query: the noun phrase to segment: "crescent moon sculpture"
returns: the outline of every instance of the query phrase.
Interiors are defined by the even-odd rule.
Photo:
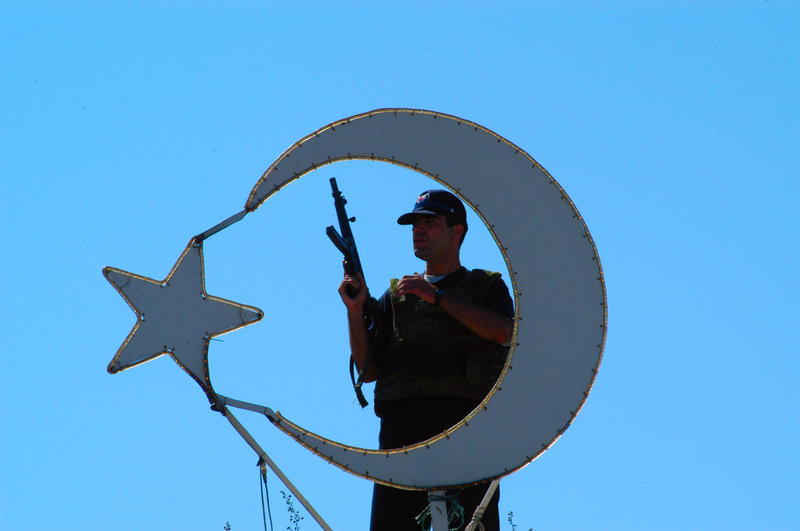
[[[414,490],[437,490],[502,477],[526,465],[552,445],[574,419],[583,404],[595,379],[605,342],[607,321],[605,287],[598,253],[582,217],[561,186],[525,151],[493,132],[473,122],[440,113],[410,109],[379,109],[331,123],[295,143],[269,167],[251,191],[244,210],[253,211],[284,186],[319,167],[341,160],[364,159],[388,162],[419,171],[449,188],[473,208],[488,227],[505,258],[511,277],[516,316],[511,349],[501,376],[485,400],[462,421],[438,435],[414,445],[392,450],[375,450],[348,446],[310,432],[276,413],[271,418],[275,425],[314,453],[349,472],[382,484]]]
[[[607,326],[606,296],[602,270],[595,245],[580,214],[559,184],[525,151],[484,127],[454,116],[414,109],[380,109],[333,122],[295,143],[267,169],[250,193],[243,210],[192,239],[165,280],[160,281],[114,268],[104,268],[104,274],[137,314],[137,322],[108,367],[112,374],[168,353],[200,384],[216,408],[223,412],[251,446],[265,460],[269,459],[228,410],[226,405],[261,411],[280,429],[319,456],[352,473],[379,483],[407,489],[438,490],[499,478],[525,466],[552,445],[574,419],[587,397],[602,358]],[[348,446],[310,432],[270,409],[217,395],[211,384],[207,357],[210,338],[261,320],[260,309],[205,294],[202,247],[205,239],[246,217],[287,184],[318,168],[337,161],[363,159],[393,163],[421,172],[447,187],[469,204],[485,223],[501,251],[510,272],[516,315],[510,352],[498,381],[481,404],[460,422],[428,440],[398,449],[378,450]],[[282,479],[314,515],[312,510],[281,474]]]

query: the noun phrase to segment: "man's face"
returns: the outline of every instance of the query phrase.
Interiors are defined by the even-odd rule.
[[[414,221],[412,229],[414,254],[419,258],[426,261],[443,257],[450,253],[453,246],[458,244],[459,236],[454,233],[454,228],[460,226],[448,227],[444,215],[417,215]]]

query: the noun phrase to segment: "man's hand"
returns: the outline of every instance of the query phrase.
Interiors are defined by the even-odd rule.
[[[441,308],[463,324],[474,333],[483,338],[501,344],[506,344],[511,336],[513,329],[513,321],[493,311],[464,300],[451,293],[447,294],[439,300]],[[428,303],[435,304],[436,294],[436,287],[419,274],[403,276],[398,283],[397,292],[398,296],[412,293]]]
[[[345,274],[344,278],[338,289],[341,298],[349,312],[361,312],[367,296],[368,291],[366,287],[366,283],[362,274],[358,274],[355,278],[349,275]],[[352,297],[348,292],[353,293]]]
[[[435,300],[436,287],[419,274],[413,275],[406,275],[402,277],[398,283],[397,290],[397,295],[400,297],[407,294],[413,294],[425,301],[432,304]]]

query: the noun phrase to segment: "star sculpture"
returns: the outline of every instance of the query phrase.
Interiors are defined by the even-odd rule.
[[[214,394],[210,381],[207,353],[210,339],[258,321],[264,316],[260,309],[209,295],[205,292],[202,242],[195,237],[189,243],[166,278],[160,281],[110,267],[103,268],[103,274],[137,314],[138,320],[108,366],[108,371],[113,374],[163,355],[168,354],[199,383],[209,396]]]

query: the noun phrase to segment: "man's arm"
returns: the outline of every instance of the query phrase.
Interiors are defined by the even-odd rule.
[[[347,308],[347,313],[351,356],[359,372],[361,371],[368,357],[370,345],[363,313],[363,308],[368,292],[363,275],[359,274],[356,279],[346,274],[338,290],[341,298]],[[363,382],[370,382],[377,379],[377,368],[372,363],[363,378]],[[348,295],[348,287],[352,288],[353,296]]]
[[[451,293],[446,293],[439,301],[440,307],[477,335],[487,340],[501,344],[506,344],[509,340],[513,331],[513,320],[494,311],[474,304],[464,300]],[[436,287],[419,275],[403,276],[398,285],[398,296],[410,293],[415,295],[429,303],[434,304],[436,300]]]

